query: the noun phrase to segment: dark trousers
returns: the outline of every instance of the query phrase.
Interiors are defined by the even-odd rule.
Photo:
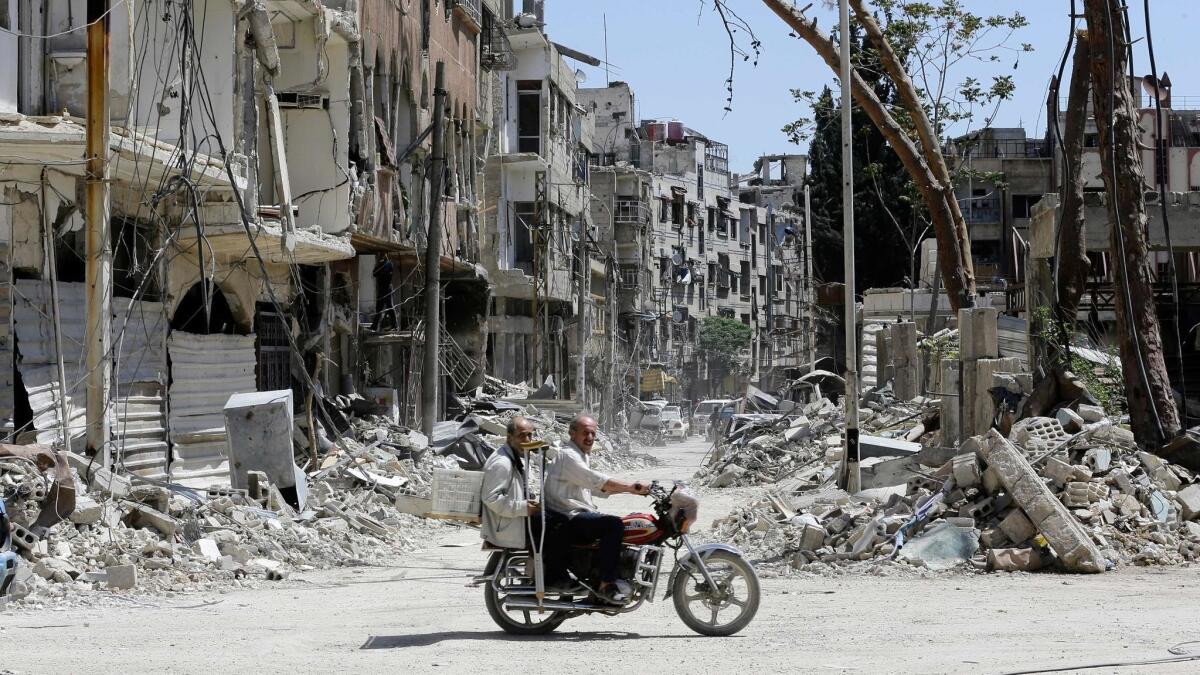
[[[528,529],[526,535],[528,542],[527,548],[532,551],[540,548],[543,558],[543,562],[546,578],[550,583],[566,578],[566,545],[563,539],[561,528],[566,519],[564,515],[551,511],[546,511],[546,532],[544,538],[540,536],[542,525],[542,519],[540,514],[528,518]]]
[[[585,511],[570,517],[563,528],[564,533],[571,544],[587,544],[599,540],[599,549],[596,560],[602,582],[617,581],[620,550],[623,537],[624,525],[621,517],[595,512]]]

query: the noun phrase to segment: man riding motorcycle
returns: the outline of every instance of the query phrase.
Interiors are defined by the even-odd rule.
[[[600,592],[613,602],[622,604],[629,598],[632,588],[627,582],[618,578],[618,568],[624,525],[621,517],[599,513],[592,500],[593,494],[602,497],[619,493],[646,495],[649,491],[649,482],[626,482],[595,471],[589,465],[590,454],[596,438],[597,423],[594,418],[581,414],[573,419],[569,428],[570,442],[563,446],[547,471],[545,493],[545,506],[550,514],[565,520],[560,530],[567,542],[574,544],[587,544],[599,540],[597,560],[601,578]]]

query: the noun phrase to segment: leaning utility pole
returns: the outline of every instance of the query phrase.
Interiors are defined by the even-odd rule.
[[[88,454],[98,457],[106,468],[110,466],[108,402],[112,377],[111,344],[112,253],[110,235],[108,154],[110,134],[109,106],[110,42],[109,0],[88,0],[86,8],[87,30],[87,94],[86,141],[87,174],[86,191],[86,267],[87,299],[85,347],[86,351],[86,442]],[[64,433],[64,448],[70,448],[70,433]]]
[[[860,490],[859,458],[857,338],[856,333],[854,203],[852,141],[850,35],[848,0],[840,0],[841,134],[842,156],[844,270],[845,376],[845,434],[844,451],[838,485],[852,494]]]
[[[1087,21],[1094,116],[1099,137],[1102,175],[1109,205],[1110,231],[1110,250],[1113,260],[1118,341],[1131,425],[1138,445],[1153,452],[1180,434],[1181,426],[1165,364],[1162,340],[1153,291],[1149,281],[1153,276],[1147,260],[1145,186],[1141,165],[1139,141],[1141,132],[1134,109],[1133,95],[1127,74],[1129,68],[1125,6],[1116,0],[1086,0],[1084,4]]]
[[[760,384],[769,389],[774,387],[774,330],[775,326],[773,306],[776,280],[774,275],[773,252],[773,245],[775,237],[775,219],[773,207],[768,205],[768,231],[765,246],[767,286],[765,296],[766,305],[765,310],[767,326],[766,334],[767,340],[766,376],[760,380]]]
[[[421,397],[423,433],[431,437],[438,410],[440,369],[439,364],[440,338],[440,254],[442,234],[441,219],[441,209],[445,160],[444,150],[445,90],[445,63],[440,61],[436,63],[430,175],[429,218],[425,256],[425,286],[424,291],[425,313],[424,350]]]

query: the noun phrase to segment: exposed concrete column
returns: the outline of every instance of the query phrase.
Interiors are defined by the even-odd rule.
[[[912,322],[900,322],[889,327],[890,336],[888,354],[891,364],[890,366],[894,392],[899,400],[911,400],[920,394],[920,363],[917,350],[917,335],[916,324]]]
[[[997,372],[993,364],[981,365],[981,362],[999,358],[997,323],[998,309],[989,308],[965,308],[959,310],[959,347],[961,364],[960,399],[961,427],[967,436],[982,434],[991,426],[991,398],[989,392],[993,372]]]
[[[938,392],[941,398],[940,425],[942,433],[942,445],[946,447],[957,447],[962,440],[960,381],[961,363],[954,359],[942,359],[940,363],[940,387]]]

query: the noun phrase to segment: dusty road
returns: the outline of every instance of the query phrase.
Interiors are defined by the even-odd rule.
[[[862,577],[764,579],[764,600],[757,618],[741,635],[723,639],[696,637],[661,600],[623,618],[574,618],[550,638],[513,639],[498,631],[483,608],[482,591],[465,584],[484,565],[475,530],[451,531],[396,566],[308,573],[268,589],[187,598],[153,605],[0,614],[0,673],[215,672],[298,673],[321,672],[731,672],[895,672],[996,673],[1170,658],[1169,646],[1200,638],[1200,576],[1196,569],[1126,570],[1101,576],[1021,575],[945,576],[933,579]],[[707,448],[698,441],[652,450],[665,460],[649,477],[688,477]],[[1200,661],[1124,667],[1111,666],[1087,672],[1200,673]],[[738,492],[704,495],[703,524],[738,501]],[[624,496],[605,505],[614,513],[645,508],[644,499]]]

